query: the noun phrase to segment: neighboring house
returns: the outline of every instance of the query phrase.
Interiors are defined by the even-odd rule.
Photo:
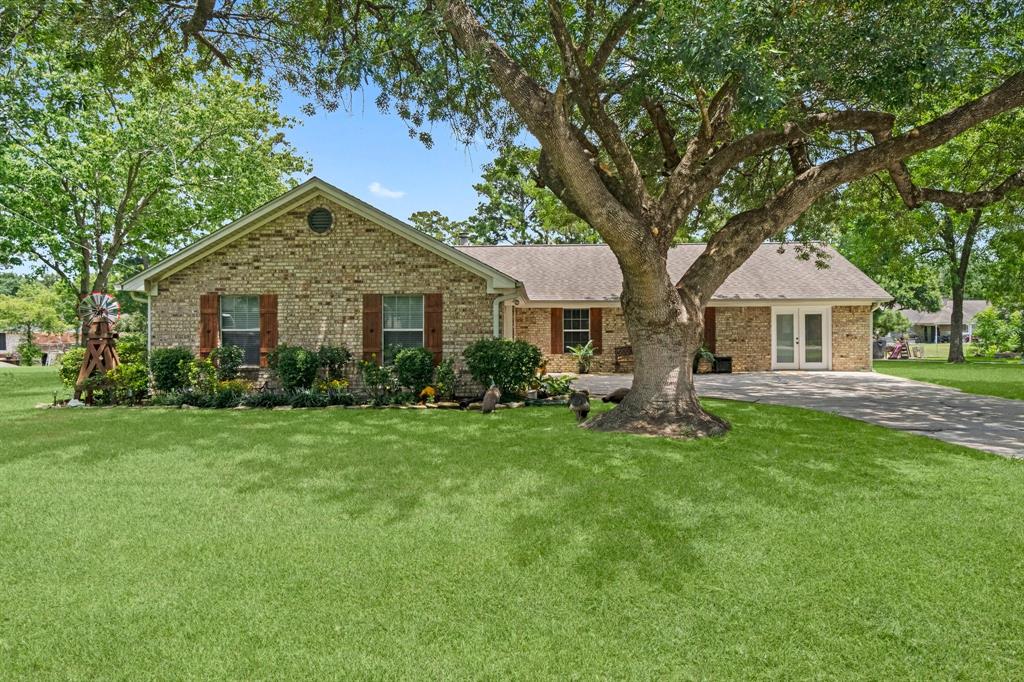
[[[16,354],[16,350],[21,341],[22,337],[20,333],[13,331],[0,332],[0,362],[12,362]]]
[[[943,299],[941,308],[935,312],[906,309],[901,310],[911,323],[910,335],[920,342],[927,343],[948,342],[951,334],[952,299]],[[973,326],[976,315],[992,305],[987,301],[974,299],[964,299],[963,304],[963,321],[962,334],[965,340],[973,339]]]
[[[436,361],[449,356],[462,365],[462,351],[473,341],[492,336],[526,339],[542,348],[549,372],[576,369],[566,347],[592,340],[598,349],[593,371],[612,371],[617,348],[630,344],[618,301],[621,279],[615,258],[606,246],[448,246],[315,177],[123,283],[123,290],[148,294],[150,347],[186,346],[203,355],[222,343],[242,345],[248,366],[265,366],[267,354],[281,342],[314,348],[322,344],[344,344],[364,359],[389,357],[398,346],[424,346],[433,353]],[[832,249],[830,268],[823,269],[767,243],[730,277],[714,297],[707,314],[707,345],[719,355],[733,357],[733,370],[806,369],[870,370],[871,310],[890,296]],[[678,279],[704,246],[683,244],[670,251],[670,273]]]

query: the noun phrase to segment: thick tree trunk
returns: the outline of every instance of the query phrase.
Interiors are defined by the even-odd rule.
[[[964,363],[965,359],[963,349],[963,338],[962,334],[963,324],[963,309],[964,289],[963,284],[959,282],[955,282],[952,291],[952,304],[950,338],[950,344],[948,358],[948,362],[953,363]]]
[[[635,359],[634,379],[629,393],[618,407],[584,423],[586,428],[604,431],[617,431],[685,438],[718,435],[730,429],[728,422],[705,411],[700,404],[693,385],[692,361],[701,346],[703,331],[703,311],[698,307],[688,311],[669,277],[663,258],[654,263],[645,263],[649,267],[633,269],[623,264],[624,285],[621,303]]]

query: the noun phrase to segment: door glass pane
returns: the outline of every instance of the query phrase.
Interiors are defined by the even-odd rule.
[[[823,315],[819,313],[811,314],[809,313],[804,315],[804,361],[810,363],[819,363],[823,361]]]
[[[792,363],[795,361],[794,342],[795,332],[795,315],[786,313],[776,315],[776,363]]]

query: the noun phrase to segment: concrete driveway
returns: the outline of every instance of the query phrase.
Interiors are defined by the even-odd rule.
[[[1024,458],[1024,401],[968,394],[955,389],[876,373],[860,372],[788,372],[700,375],[696,377],[697,391],[701,396],[802,407],[832,413],[894,429],[915,433],[1013,458]],[[580,388],[590,390],[592,395],[603,395],[617,388],[631,385],[632,375],[582,375],[574,383]]]

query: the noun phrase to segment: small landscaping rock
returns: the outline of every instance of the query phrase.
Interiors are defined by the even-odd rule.
[[[482,407],[482,402],[472,402],[468,404],[466,409],[471,410],[480,410]]]
[[[433,407],[440,409],[461,409],[460,403],[449,401],[442,401],[434,404]]]
[[[507,407],[512,409],[524,407],[525,406],[525,402],[509,402],[511,403],[507,403]]]
[[[38,403],[35,405],[35,409],[48,409],[52,406],[51,403]]]
[[[238,410],[247,410],[251,409],[251,407],[246,405],[238,405],[233,408],[233,409]]]
[[[199,409],[197,406],[188,404],[182,404],[179,409],[191,409],[189,410],[195,409]]]
[[[81,407],[85,406],[85,403],[76,399],[72,399],[67,403],[67,407]]]
[[[290,405],[284,405],[282,406],[276,406],[272,408],[272,410],[277,411],[286,411],[291,410],[294,408]]]

